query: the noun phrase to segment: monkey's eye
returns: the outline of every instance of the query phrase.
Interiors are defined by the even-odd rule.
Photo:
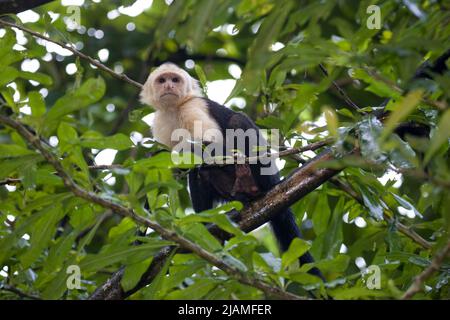
[[[174,77],[173,79],[172,77],[172,82],[177,83],[179,82],[179,78],[178,77]]]
[[[165,81],[165,79],[163,78],[159,78],[158,81],[160,83],[164,83]]]

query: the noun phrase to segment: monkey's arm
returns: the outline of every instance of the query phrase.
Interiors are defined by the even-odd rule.
[[[258,133],[256,141],[246,138],[245,143],[245,150],[243,150],[244,157],[251,157],[256,155],[255,151],[257,147],[263,149],[267,146],[267,142],[260,133],[259,129],[256,125],[246,114],[239,112],[235,112],[215,102],[205,98],[211,115],[218,123],[224,133],[228,129],[236,130],[240,129],[244,131],[253,130]],[[259,161],[253,164],[247,165],[250,169],[252,174],[252,179],[254,179],[262,192],[268,191],[280,181],[279,174],[272,159],[269,163]],[[269,174],[268,173],[262,174],[262,168],[268,168],[271,166],[276,169]],[[241,175],[248,170],[245,168],[240,168]],[[244,185],[249,183],[244,182]],[[248,180],[247,177],[243,177]]]

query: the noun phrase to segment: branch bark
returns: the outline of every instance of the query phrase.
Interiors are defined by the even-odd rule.
[[[238,220],[239,227],[244,231],[248,232],[253,230],[272,219],[279,212],[281,208],[286,208],[302,198],[325,182],[340,171],[326,168],[317,168],[326,161],[334,159],[332,152],[328,150],[323,152],[296,170],[289,176],[265,195],[248,206],[239,214],[235,210],[231,214],[233,220]],[[124,299],[146,285],[151,282],[161,269],[166,258],[169,257],[171,251],[169,247],[166,247],[155,256],[149,268],[142,278],[139,284],[129,292],[124,292],[120,285],[121,278],[123,273],[121,270],[117,271],[108,281],[96,289],[96,291],[88,298],[92,300],[115,299]],[[227,239],[229,235],[216,226],[211,224],[208,229],[214,235],[223,240]]]
[[[333,159],[330,152],[326,151],[297,170],[288,178],[278,185],[265,196],[253,203],[242,212],[239,226],[246,231],[250,231],[268,221],[281,209],[289,206],[337,174],[340,171],[324,168],[316,169],[324,161]],[[154,229],[167,239],[177,242],[184,248],[198,254],[206,260],[217,262],[222,270],[226,269],[240,281],[244,283],[249,282],[253,285],[259,285],[261,290],[267,293],[276,288],[269,287],[265,284],[259,282],[255,283],[245,275],[220,261],[216,261],[214,256],[185,239],[180,237],[145,218],[136,215],[133,210],[108,201],[82,189],[66,174],[62,176],[65,184],[74,194],[89,201],[95,202],[124,216],[129,216],[137,222]],[[15,27],[34,36],[59,45],[115,77],[128,83],[140,89],[142,85],[123,74],[118,74],[106,66],[66,44],[55,41],[29,29],[0,19],[0,25]],[[8,123],[13,127],[17,124],[15,128],[21,134],[28,133],[29,142],[41,152],[60,174],[65,172],[60,163],[41,143],[39,139],[18,123]],[[113,297],[122,299],[124,292],[120,293],[120,287],[121,271],[118,271],[103,288],[117,288],[102,290],[110,293],[103,298]],[[356,109],[360,108],[338,87],[337,89],[349,105]],[[142,282],[146,284],[158,268],[153,266],[153,262],[148,272],[149,278]],[[167,256],[163,250],[157,257],[156,261],[164,261]],[[6,119],[15,122],[9,118],[1,117],[0,122]],[[441,60],[445,61],[448,57],[448,53]],[[287,293],[281,291],[282,295]],[[276,294],[281,294],[277,290]]]
[[[38,300],[43,300],[39,297],[31,294],[29,294],[13,286],[5,284],[1,288],[0,286],[0,290],[12,292],[18,296],[23,299]]]
[[[438,271],[443,263],[446,257],[450,256],[450,242],[448,242],[444,248],[436,254],[428,267],[419,275],[415,278],[413,283],[404,294],[402,297],[403,300],[411,299],[414,295],[422,290],[424,282],[431,277],[434,273]]]
[[[6,14],[17,13],[34,8],[53,1],[54,0],[0,0],[0,14]]]

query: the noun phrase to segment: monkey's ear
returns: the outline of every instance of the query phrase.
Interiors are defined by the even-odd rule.
[[[146,104],[152,106],[154,106],[154,95],[152,87],[150,81],[151,80],[149,76],[149,78],[144,84],[140,93],[140,99],[141,103]]]
[[[195,96],[199,97],[203,96],[203,90],[201,89],[199,81],[188,75],[189,83],[189,95],[191,96]]]

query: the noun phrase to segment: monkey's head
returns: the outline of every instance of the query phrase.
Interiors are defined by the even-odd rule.
[[[146,82],[144,83],[143,88],[140,94],[141,102],[152,106],[158,109],[166,109],[178,107],[189,98],[194,97],[201,97],[202,93],[197,80],[193,78],[184,70],[172,63],[164,63],[153,71],[150,74]]]

